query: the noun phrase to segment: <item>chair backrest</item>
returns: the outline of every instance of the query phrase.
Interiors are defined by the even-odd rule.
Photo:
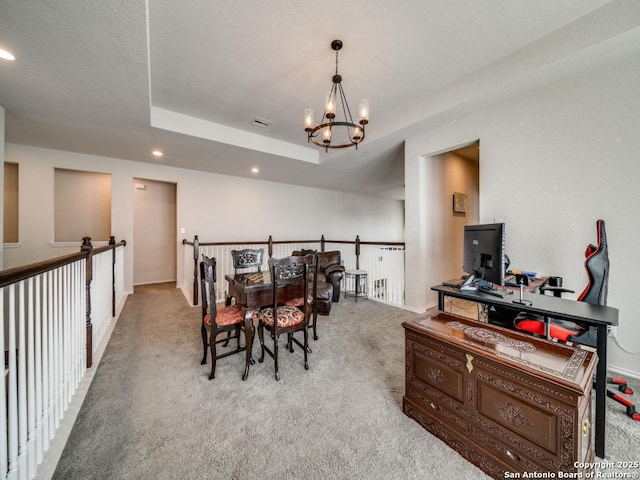
[[[604,220],[600,219],[597,222],[597,231],[598,241],[597,245],[589,245],[586,250],[585,255],[585,266],[588,276],[588,284],[577,300],[594,304],[601,305],[607,305],[607,300],[609,265],[608,249],[606,237],[605,224]]]
[[[274,307],[287,301],[300,297],[304,297],[304,306],[305,312],[308,302],[309,285],[308,278],[309,274],[314,263],[314,255],[307,255],[305,256],[292,256],[279,259],[269,258],[269,266],[273,287],[273,303]]]
[[[216,259],[213,257],[210,258],[202,254],[202,260],[200,264],[201,302],[202,310],[202,315],[203,321],[207,314],[211,314],[212,324],[213,324],[217,316],[216,295],[215,289],[216,277]]]
[[[262,272],[261,271],[264,255],[264,248],[252,249],[232,250],[231,252],[233,263],[235,273],[243,273],[238,271],[241,270],[244,272],[249,271],[249,269],[256,269],[252,271]]]

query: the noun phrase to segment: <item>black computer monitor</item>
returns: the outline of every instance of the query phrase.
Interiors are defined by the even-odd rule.
[[[479,287],[489,287],[493,284],[503,286],[505,274],[505,223],[495,223],[494,224],[468,225],[464,227],[463,248],[463,271],[469,275],[461,289],[475,289]]]

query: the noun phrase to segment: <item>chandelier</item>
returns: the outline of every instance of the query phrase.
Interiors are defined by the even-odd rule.
[[[305,130],[308,135],[308,141],[318,146],[323,147],[327,152],[329,148],[338,148],[357,147],[365,138],[365,126],[368,122],[369,110],[369,101],[365,99],[360,100],[358,113],[359,117],[358,123],[354,123],[342,85],[342,77],[338,73],[338,53],[343,45],[342,40],[332,40],[331,47],[336,53],[336,65],[335,74],[332,78],[332,87],[326,98],[325,109],[320,124],[314,126],[313,109],[307,107],[304,111],[304,118]],[[341,110],[341,116],[338,116],[338,110]]]

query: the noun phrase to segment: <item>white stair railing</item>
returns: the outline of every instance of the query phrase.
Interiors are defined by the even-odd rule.
[[[268,269],[268,248],[271,247],[273,257],[280,258],[290,255],[293,251],[306,249],[320,251],[323,245],[325,251],[340,250],[342,262],[346,269],[352,270],[357,268],[367,271],[367,291],[370,299],[400,307],[404,307],[404,275],[405,271],[404,246],[401,242],[395,243],[386,243],[364,242],[360,245],[359,238],[356,242],[338,241],[300,241],[234,243],[194,241],[194,242],[183,241],[184,275],[183,283],[186,297],[195,305],[199,295],[197,283],[197,264],[201,259],[203,254],[209,257],[215,257],[217,261],[216,276],[217,274],[216,297],[218,302],[224,301],[227,288],[225,275],[234,274],[231,251],[247,248],[265,248],[263,268],[263,272]]]
[[[5,379],[0,384],[0,430],[7,434],[0,434],[0,479],[17,480],[30,480],[36,477],[37,469],[50,445],[88,366],[87,361],[91,357],[87,351],[87,315],[91,313],[93,320],[93,349],[98,346],[113,315],[114,292],[123,286],[123,268],[113,269],[114,257],[122,262],[123,256],[116,254],[120,243],[94,251],[84,252],[0,272],[0,310],[1,314],[0,343],[5,347]],[[93,280],[90,284],[90,297],[87,296],[87,262],[91,262]],[[87,298],[91,299],[92,309],[88,309]],[[116,271],[119,278],[112,275]]]

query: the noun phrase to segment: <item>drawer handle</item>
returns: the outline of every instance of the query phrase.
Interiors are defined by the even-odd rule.
[[[439,406],[435,404],[432,402],[430,402],[430,404],[431,408],[435,410],[439,410]]]
[[[472,365],[473,356],[469,354],[465,354],[467,360],[466,367],[467,368],[469,373],[471,373],[473,369],[473,363]]]
[[[506,451],[506,455],[511,459],[518,462],[520,461],[520,459],[519,455],[516,454],[507,449]]]
[[[589,434],[591,426],[590,420],[589,419],[585,419],[583,422],[582,429],[583,436],[587,436]]]

